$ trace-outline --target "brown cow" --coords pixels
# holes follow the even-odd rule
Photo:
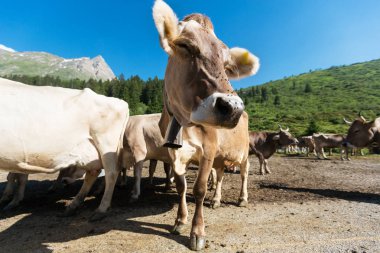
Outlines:
[[[251,131],[249,134],[250,141],[249,144],[249,154],[254,154],[258,157],[260,165],[260,174],[263,175],[266,173],[271,173],[268,167],[268,163],[267,159],[268,159],[276,152],[277,148],[287,146],[291,144],[298,143],[297,139],[292,136],[289,132],[289,129],[285,129],[285,130],[280,127],[280,132],[259,132]]]
[[[319,134],[313,134],[313,140],[315,144],[315,149],[317,154],[317,158],[320,159],[322,158],[327,159],[327,158],[324,152],[324,148],[342,148],[342,145],[345,138],[345,136],[340,134],[323,134],[317,133]],[[343,155],[344,149],[341,149],[341,160],[343,160]]]
[[[172,9],[161,0],[157,0],[153,8],[153,16],[160,36],[161,46],[169,55],[168,63],[165,75],[164,94],[164,103],[166,107],[162,116],[169,120],[162,119],[160,125],[161,133],[168,133],[165,138],[169,143],[173,136],[177,135],[179,126],[201,125],[198,131],[202,136],[201,143],[197,143],[201,147],[199,172],[193,190],[196,206],[190,236],[190,249],[199,250],[205,246],[205,237],[203,213],[203,203],[207,188],[207,182],[217,149],[217,134],[216,127],[232,128],[236,126],[244,109],[243,103],[233,90],[228,78],[239,78],[255,74],[259,67],[258,59],[246,50],[239,48],[230,49],[216,37],[212,24],[209,18],[201,14],[193,14],[185,17],[183,21],[179,22]],[[175,170],[177,188],[183,193],[184,171]]]
[[[223,179],[225,166],[239,166],[242,180],[241,190],[239,200],[239,206],[246,206],[248,202],[247,182],[249,165],[248,156],[249,139],[248,128],[248,115],[244,112],[239,121],[237,126],[233,129],[219,129],[215,132],[216,148],[215,154],[210,164],[214,167],[217,173],[217,181],[216,190],[212,202],[213,209],[220,206],[222,181]],[[181,198],[175,223],[172,232],[177,234],[182,232],[184,226],[187,222],[188,213],[186,203],[186,191],[187,185],[185,177],[186,168],[191,163],[197,165],[202,163],[204,159],[203,156],[206,151],[204,143],[206,142],[208,137],[204,134],[208,127],[195,126],[191,127],[185,127],[183,130],[183,147],[179,149],[168,149],[173,161],[173,169],[175,172],[175,178],[177,190]],[[198,242],[197,246],[201,246],[202,242]],[[199,166],[199,170],[203,169]],[[199,172],[198,177],[201,175]],[[207,177],[204,179],[207,181]],[[196,187],[196,181],[194,187]]]
[[[299,143],[298,146],[301,148],[306,148],[306,156],[308,157],[311,152],[316,156],[315,148],[315,144],[312,136],[304,136],[297,138],[297,139]]]
[[[132,116],[130,117],[126,127],[123,146],[124,146],[123,155],[123,167],[129,169],[133,167],[135,180],[134,187],[132,191],[131,200],[132,202],[138,199],[140,194],[141,174],[144,161],[151,160],[149,168],[150,180],[152,183],[153,174],[158,160],[163,161],[166,174],[166,189],[170,188],[171,181],[170,180],[170,167],[171,159],[168,152],[168,148],[162,147],[164,141],[158,124],[161,117],[160,112],[156,114],[140,115]]]
[[[349,127],[348,133],[343,145],[346,147],[357,148],[369,147],[374,146],[380,146],[380,117],[368,122],[363,116],[359,115],[358,119],[352,122],[345,121],[350,125],[350,129]]]

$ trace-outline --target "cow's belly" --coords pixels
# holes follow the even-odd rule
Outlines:
[[[159,147],[152,147],[150,148],[149,148],[147,153],[146,156],[146,160],[154,159],[157,160],[162,161],[168,163],[172,162],[168,152],[167,148]]]
[[[19,145],[15,150],[15,145],[12,145],[12,148],[6,149],[6,151],[0,150],[0,169],[10,171],[24,173],[30,173],[26,167],[19,164],[25,164],[28,166],[36,166],[53,170],[52,173],[61,169],[66,168],[72,165],[76,165],[78,168],[82,168],[86,170],[96,170],[102,168],[98,153],[95,147],[87,138],[81,141],[76,143],[70,143],[70,145],[62,149],[57,149],[57,148],[50,150],[49,149],[43,150],[41,148],[35,148],[39,151],[37,153],[35,149],[24,149]]]
[[[231,165],[240,165],[247,157],[247,153],[249,152],[242,150],[244,149],[240,149],[236,148],[238,149],[231,150],[228,152],[224,151],[223,153],[219,153],[217,154],[214,162],[214,166],[219,166],[223,165],[223,166],[228,164]]]

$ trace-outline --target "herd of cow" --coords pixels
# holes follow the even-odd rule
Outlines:
[[[179,21],[170,7],[161,0],[156,0],[153,9],[153,16],[160,38],[161,46],[169,56],[165,77],[163,96],[164,106],[161,114],[129,116],[128,104],[124,101],[99,95],[88,89],[80,90],[52,87],[39,87],[27,85],[0,78],[0,147],[0,168],[9,172],[7,184],[0,202],[10,209],[22,200],[28,175],[34,173],[54,173],[60,171],[57,183],[84,176],[83,184],[79,192],[66,209],[65,214],[72,215],[84,200],[103,168],[105,176],[102,201],[90,220],[102,219],[111,203],[114,188],[122,167],[134,170],[135,180],[131,200],[139,199],[141,175],[144,161],[151,160],[149,171],[152,179],[157,160],[163,161],[167,177],[166,186],[170,187],[173,176],[180,201],[172,233],[179,234],[188,222],[186,198],[187,185],[185,174],[190,163],[199,167],[193,190],[196,205],[190,236],[190,250],[202,250],[205,245],[205,228],[203,210],[203,202],[207,191],[209,174],[213,174],[216,186],[212,207],[220,206],[222,181],[225,167],[239,167],[242,181],[238,205],[245,206],[248,202],[247,182],[249,165],[248,154],[254,154],[259,158],[261,174],[270,173],[266,160],[273,155],[277,148],[292,145],[299,145],[324,156],[323,147],[366,147],[375,143],[380,144],[380,118],[370,122],[361,117],[351,123],[347,137],[321,134],[295,139],[286,128],[274,133],[248,131],[248,117],[242,101],[233,90],[229,80],[254,75],[259,67],[259,59],[245,49],[228,47],[216,37],[212,24],[208,17],[200,14],[192,14]]]

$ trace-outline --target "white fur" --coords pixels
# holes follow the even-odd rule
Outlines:
[[[231,79],[239,79],[256,74],[260,67],[259,58],[254,55],[247,50],[247,49],[236,47],[229,49],[229,51],[232,63],[230,63],[234,65],[237,67],[238,71],[231,76],[228,77]]]
[[[214,110],[217,99],[217,98],[224,97],[231,101],[232,104],[243,104],[243,102],[239,96],[225,94],[223,93],[216,92],[204,99],[200,105],[198,106],[196,110],[191,112],[190,119],[192,123],[205,125],[209,124],[210,125],[215,125],[215,124],[217,120],[215,117],[215,112]]]
[[[167,34],[165,32],[165,27],[172,29],[169,32],[174,35],[178,35],[178,19],[173,11],[164,1],[160,0],[156,0],[154,5],[153,8],[153,15],[154,21],[160,37],[161,46],[168,54],[172,54],[173,52],[169,44],[170,43],[170,39],[174,39],[172,38],[168,38]]]

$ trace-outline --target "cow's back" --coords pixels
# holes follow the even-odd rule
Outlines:
[[[318,148],[336,148],[341,146],[345,138],[343,135],[337,134],[320,134],[316,135],[313,135],[313,139],[315,144]]]

